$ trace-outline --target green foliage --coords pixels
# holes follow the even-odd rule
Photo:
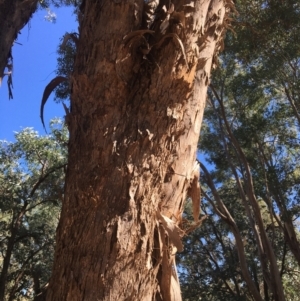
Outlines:
[[[51,124],[51,134],[47,136],[39,136],[32,128],[27,128],[15,134],[16,142],[12,143],[0,141],[0,247],[1,251],[0,260],[2,268],[0,276],[1,284],[5,286],[5,300],[31,300],[33,296],[39,293],[42,287],[47,282],[50,275],[54,246],[54,237],[60,211],[61,201],[63,196],[64,176],[64,169],[66,165],[66,147],[68,136],[67,131],[59,120],[53,120]]]
[[[66,33],[64,37],[60,40],[60,45],[57,52],[58,53],[57,64],[56,74],[59,76],[63,76],[69,79],[73,69],[74,62],[76,51],[76,47],[74,39],[68,38],[71,34]],[[69,82],[64,82],[58,86],[55,90],[55,101],[59,102],[64,100],[68,100],[70,96],[70,89]]]
[[[49,8],[50,5],[53,5],[55,7],[59,7],[64,5],[67,6],[76,6],[80,5],[81,1],[82,0],[39,0],[39,3],[42,8]]]
[[[47,11],[47,13],[44,18],[47,21],[54,23],[56,22],[56,15],[55,11],[52,11],[50,7],[53,6],[54,8],[58,8],[62,6],[70,6],[74,7],[75,11],[78,9],[81,2],[81,0],[39,0],[39,2],[38,3],[40,8]]]

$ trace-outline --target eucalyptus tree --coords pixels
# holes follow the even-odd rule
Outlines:
[[[197,142],[200,130],[211,69],[222,46],[223,37],[230,22],[228,17],[235,4],[230,0],[176,1],[154,0],[145,2],[141,0],[109,1],[84,0],[78,10],[79,31],[73,72],[69,78],[70,96],[70,108],[66,115],[70,136],[68,148],[69,154],[64,199],[57,234],[54,265],[46,300],[180,300],[179,284],[174,269],[174,258],[176,251],[182,249],[179,225],[187,192],[198,195],[198,166],[195,161]],[[197,205],[194,217],[198,220]]]
[[[277,220],[283,230],[286,240],[299,265],[300,263],[300,246],[295,229],[293,219],[299,215],[298,210],[299,191],[298,178],[299,120],[298,115],[299,101],[297,92],[299,80],[299,63],[300,53],[299,40],[300,24],[299,20],[300,10],[298,1],[289,1],[282,3],[272,2],[267,5],[262,1],[251,6],[251,1],[240,6],[241,17],[240,24],[245,24],[239,32],[243,36],[247,37],[245,47],[233,40],[232,47],[227,47],[229,57],[235,55],[235,63],[233,56],[230,65],[241,75],[232,80],[228,80],[228,73],[223,75],[221,81],[212,86],[212,93],[217,97],[225,99],[220,91],[226,89],[226,94],[232,99],[233,104],[229,106],[227,115],[229,121],[237,114],[237,125],[233,131],[241,146],[247,148],[246,155],[252,153],[253,159],[249,163],[260,183],[256,188],[266,189],[261,197],[272,207],[272,203],[280,212],[283,223]],[[257,38],[256,46],[253,41],[253,35]],[[263,6],[262,10],[258,10],[259,3]],[[254,12],[249,14],[250,8]]]
[[[210,164],[208,170],[202,165],[203,207],[212,217],[205,227],[210,228],[207,232],[214,233],[213,229],[223,224],[229,234],[225,234],[224,243],[228,250],[232,243],[238,257],[238,264],[233,262],[227,270],[240,273],[240,284],[243,288],[248,287],[243,297],[258,300],[275,300],[294,299],[297,294],[297,273],[299,262],[299,152],[299,103],[298,94],[300,46],[299,48],[300,13],[298,1],[273,2],[259,1],[237,1],[236,5],[240,15],[234,20],[234,33],[228,35],[225,44],[225,52],[220,61],[220,67],[216,72],[210,85],[208,97],[208,104],[200,146]],[[201,296],[212,291],[206,287],[214,288],[213,282],[220,283],[219,293],[225,290],[234,297],[239,298],[238,286],[233,286],[234,280],[228,276],[219,280],[217,267],[212,267],[210,273],[206,274],[208,280],[199,286],[205,289]],[[231,261],[223,256],[216,261],[217,264],[227,267]],[[212,233],[206,240],[219,243]],[[207,248],[205,242],[201,238],[201,228],[199,234],[203,249]],[[191,283],[188,274],[184,279],[187,284]],[[193,253],[193,244],[187,252]],[[191,260],[188,255],[183,260]],[[188,268],[199,269],[197,265],[193,267]],[[232,284],[226,287],[226,282]],[[248,232],[244,233],[245,226]],[[202,262],[201,256],[197,259]]]
[[[51,127],[51,134],[46,136],[39,136],[32,128],[27,128],[15,134],[16,142],[0,141],[0,245],[1,251],[0,260],[1,264],[0,279],[0,299],[9,301],[30,299],[42,292],[43,287],[49,279],[53,257],[55,233],[59,216],[63,194],[64,178],[64,170],[66,166],[66,156],[67,130],[62,128],[60,122],[53,120]]]

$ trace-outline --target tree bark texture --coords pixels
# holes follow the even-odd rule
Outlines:
[[[180,234],[180,224],[183,205],[197,168],[195,163],[197,147],[212,63],[221,45],[227,22],[227,14],[233,3],[229,1],[217,0],[161,2],[153,1],[147,4],[142,0],[125,0],[104,1],[86,0],[80,27],[80,34],[73,74],[71,80],[71,112],[66,118],[70,132],[68,168],[62,212],[57,233],[57,242],[53,273],[47,293],[47,301],[108,300],[181,300],[174,258],[177,249],[181,249]],[[152,24],[150,12],[155,10],[155,19]]]
[[[37,8],[38,0],[0,0],[0,59],[0,80],[3,78],[4,72],[10,58],[12,58],[11,53],[11,48],[18,35],[19,31],[28,23],[32,15]]]

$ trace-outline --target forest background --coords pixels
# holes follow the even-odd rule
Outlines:
[[[178,254],[177,262],[184,300],[280,300],[278,295],[283,294],[286,300],[299,300],[300,280],[299,207],[300,187],[299,151],[300,103],[299,97],[300,9],[298,1],[243,1],[235,3],[239,14],[233,16],[232,31],[227,33],[224,50],[220,58],[210,83],[204,122],[199,143],[201,153],[201,215],[205,220],[199,228],[192,221],[192,202],[188,201],[182,227],[186,233],[184,237],[185,247],[183,252]],[[68,134],[61,121],[56,119],[51,122],[51,135],[42,134],[40,122],[24,121],[23,126],[29,125],[40,131],[39,135],[30,128],[17,133],[13,143],[1,142],[1,234],[2,266],[1,277],[2,300],[32,300],[38,296],[47,282],[50,275],[55,231],[63,192],[64,169],[66,162],[66,146]],[[42,92],[52,75],[41,86],[37,84],[38,80],[24,80],[30,72],[36,74],[29,65],[20,77],[20,83],[25,82],[26,88],[34,86],[34,93],[29,92],[30,105],[22,100],[29,112],[19,106],[16,99],[6,102],[3,95],[5,88],[1,90],[1,106],[11,106],[15,114],[7,114],[14,122],[11,126],[18,130],[18,113],[33,119],[33,109],[38,114]],[[59,54],[61,59],[73,51],[71,39]],[[59,60],[57,71],[60,75],[66,75],[69,71],[63,60]],[[45,116],[57,115],[54,109],[49,110],[52,100],[46,103]],[[41,64],[29,63],[38,70],[51,62],[44,58]],[[67,101],[68,94],[56,94],[62,98]],[[16,79],[14,92],[17,98],[18,84]],[[16,55],[13,63],[19,68]],[[1,119],[1,139],[3,135],[3,124]],[[5,134],[5,138],[11,141],[12,136]],[[65,92],[61,86],[56,93]],[[58,25],[47,24],[53,28]],[[63,106],[59,103],[55,108]]]

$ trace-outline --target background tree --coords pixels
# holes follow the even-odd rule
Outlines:
[[[204,197],[203,204],[205,211],[213,216],[211,222],[205,226],[210,226],[211,234],[223,222],[231,233],[225,236],[234,246],[239,258],[239,264],[242,280],[246,282],[250,293],[257,300],[283,300],[284,296],[279,296],[281,288],[276,283],[281,283],[286,298],[295,298],[297,291],[290,280],[297,282],[296,272],[299,261],[299,239],[298,228],[299,208],[298,204],[299,186],[298,164],[299,160],[299,126],[296,91],[292,83],[298,82],[299,58],[299,43],[295,42],[299,34],[299,4],[295,1],[265,3],[264,1],[247,1],[236,3],[240,14],[234,26],[237,38],[232,35],[227,36],[226,51],[221,60],[221,66],[216,73],[209,90],[209,104],[206,114],[206,124],[200,146],[207,156],[208,162],[212,164],[208,173],[203,166],[203,192]],[[218,279],[213,273],[208,273],[210,284]],[[224,256],[219,263],[226,267],[230,262]],[[237,288],[231,287],[235,295],[239,298]],[[223,283],[220,288],[232,293]],[[218,241],[211,235],[208,240]],[[244,233],[245,225],[248,233]],[[214,273],[218,271],[213,267]],[[294,274],[289,273],[294,269]]]
[[[54,238],[60,211],[63,194],[64,176],[64,169],[66,165],[66,153],[67,131],[61,128],[61,124],[58,120],[54,120],[51,125],[51,134],[43,137],[39,136],[32,129],[28,128],[16,134],[16,142],[12,143],[1,141],[0,150],[0,236],[1,255],[0,260],[1,264],[0,285],[0,300],[30,300],[41,292],[42,288],[49,279],[54,250]]]

